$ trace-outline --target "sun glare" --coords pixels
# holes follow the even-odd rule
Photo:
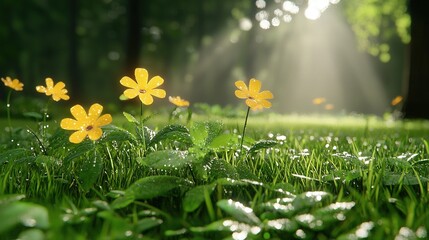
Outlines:
[[[219,85],[219,79],[226,79],[223,83],[232,83],[238,79],[245,79],[251,77],[264,80],[264,86],[271,89],[276,98],[272,103],[272,109],[277,112],[288,113],[312,113],[316,108],[320,111],[329,110],[334,113],[347,112],[382,114],[389,107],[390,101],[383,86],[381,77],[372,64],[372,59],[368,54],[358,51],[354,34],[340,10],[335,5],[341,0],[311,0],[306,4],[298,5],[299,1],[285,0],[268,1],[257,0],[257,10],[253,20],[243,17],[237,19],[236,28],[225,29],[207,40],[198,51],[194,62],[190,64],[188,70],[190,74],[186,76],[188,87],[181,85],[181,89],[187,89],[188,93],[195,92],[190,100],[194,102],[202,101],[213,104],[232,104],[231,96],[224,96],[220,101],[218,95],[211,89],[219,89],[215,92],[229,91],[229,86]],[[317,96],[324,96],[330,101],[318,108],[311,101]],[[187,92],[178,92],[185,96]]]

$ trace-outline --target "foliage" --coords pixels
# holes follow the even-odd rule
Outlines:
[[[391,59],[390,52],[390,47],[389,43],[392,38],[396,36],[400,38],[402,42],[406,44],[410,42],[411,39],[410,34],[411,19],[407,10],[407,0],[376,0],[363,0],[359,1],[344,1],[347,17],[352,26],[352,28],[357,37],[359,47],[365,50],[372,55],[379,57],[380,61],[387,62]]]
[[[227,125],[214,121],[192,121],[189,126],[174,123],[154,129],[146,127],[144,144],[140,130],[127,125],[139,126],[140,122],[131,115],[126,115],[129,122],[124,127],[112,126],[103,127],[103,136],[96,143],[86,140],[78,144],[69,143],[65,130],[59,129],[46,135],[45,152],[22,145],[0,150],[0,216],[4,219],[0,232],[2,238],[54,239],[66,233],[72,238],[159,239],[171,238],[254,239],[277,239],[281,238],[302,239],[343,239],[358,238],[363,233],[372,238],[396,238],[407,233],[415,239],[426,239],[429,215],[426,209],[429,200],[427,192],[429,152],[426,126],[418,123],[399,123],[394,127],[372,128],[368,133],[365,126],[352,128],[296,126],[265,129],[253,127],[253,137],[245,137],[244,148],[247,154],[239,159],[239,139],[233,125]]]

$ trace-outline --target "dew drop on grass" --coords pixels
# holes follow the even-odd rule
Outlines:
[[[300,239],[304,239],[306,238],[306,234],[302,229],[298,229],[297,231],[296,229],[295,235]]]
[[[357,238],[368,238],[369,234],[369,232],[373,229],[374,225],[374,223],[370,221],[371,222],[365,222],[360,225],[356,231],[355,234]]]
[[[126,231],[125,232],[125,236],[128,237],[132,236],[133,234],[134,233],[130,230]]]
[[[22,224],[27,227],[32,227],[36,226],[37,222],[36,219],[32,218],[28,218],[30,217],[26,218],[23,218],[22,220]]]

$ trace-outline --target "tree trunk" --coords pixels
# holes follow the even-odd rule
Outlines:
[[[408,81],[408,85],[407,94],[403,109],[405,119],[406,118],[424,118],[429,119],[429,26],[429,19],[427,16],[427,11],[429,8],[429,1],[425,0],[409,0],[409,11],[411,18],[411,34],[410,53]]]

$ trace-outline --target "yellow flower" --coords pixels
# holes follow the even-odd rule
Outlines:
[[[391,101],[391,105],[394,106],[395,106],[402,102],[403,98],[402,96],[397,96]]]
[[[179,107],[188,107],[190,105],[189,101],[182,99],[180,96],[174,97],[169,96],[169,101],[173,104]]]
[[[273,94],[269,91],[265,90],[265,91],[260,92],[261,87],[261,83],[260,81],[253,78],[249,80],[249,86],[248,88],[244,82],[240,80],[235,82],[235,86],[239,89],[235,91],[235,96],[238,98],[242,99],[246,99],[245,104],[253,110],[256,110],[266,108],[270,108],[272,104],[266,99],[271,99],[273,98]]]
[[[94,141],[99,139],[102,135],[102,131],[100,127],[108,124],[112,122],[112,118],[110,114],[105,114],[101,116],[100,115],[103,109],[101,105],[95,102],[90,108],[87,114],[84,108],[80,105],[76,105],[71,108],[70,111],[75,119],[67,118],[63,119],[60,124],[61,128],[68,130],[75,130],[75,132],[69,137],[69,141],[73,143],[81,143],[87,135],[90,139]]]
[[[132,99],[138,96],[142,103],[146,105],[151,105],[153,102],[153,96],[160,98],[165,98],[166,94],[165,90],[161,89],[155,89],[163,84],[164,80],[160,76],[156,76],[152,78],[148,81],[148,71],[143,68],[135,68],[135,75],[136,81],[125,75],[120,81],[122,85],[130,89],[124,90],[124,94],[128,99]]]
[[[332,110],[334,109],[334,105],[332,104],[327,104],[324,106],[325,110],[329,110],[327,111]]]
[[[36,86],[36,91],[41,93],[45,93],[48,97],[52,95],[53,100],[58,102],[58,101],[62,99],[65,100],[69,100],[70,97],[66,94],[68,93],[67,89],[65,89],[65,84],[61,81],[54,85],[52,78],[45,78],[46,86]]]
[[[13,81],[10,77],[6,77],[6,79],[2,78],[0,79],[3,81],[4,85],[13,89],[16,91],[22,91],[23,89],[24,84],[22,83],[17,79],[13,79]]]
[[[315,98],[312,100],[313,104],[318,105],[322,104],[322,103],[326,102],[326,99],[321,97],[317,98]]]

